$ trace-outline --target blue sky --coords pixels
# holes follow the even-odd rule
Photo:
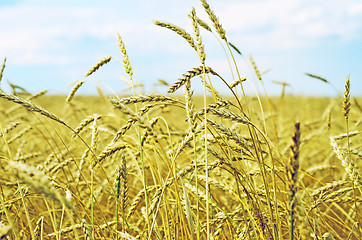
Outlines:
[[[7,63],[1,85],[2,89],[8,91],[7,81],[23,87],[33,93],[47,89],[53,94],[67,94],[75,82],[83,79],[88,70],[103,57],[110,56],[120,59],[121,55],[116,40],[116,34],[120,33],[126,46],[137,81],[144,84],[146,94],[156,90],[164,94],[168,89],[156,85],[159,78],[173,84],[184,72],[200,65],[197,55],[184,40],[172,32],[154,25],[152,20],[160,20],[170,22],[183,28],[192,33],[191,21],[187,16],[194,5],[197,15],[211,25],[198,0],[117,1],[113,0],[104,1],[86,0],[19,0],[15,1],[1,0],[0,5],[0,62],[7,56]],[[248,55],[251,54],[260,70],[272,69],[262,77],[269,95],[279,95],[282,87],[272,81],[285,81],[292,85],[285,90],[288,94],[332,96],[337,94],[334,88],[320,81],[308,77],[303,73],[308,72],[325,78],[342,94],[346,77],[350,74],[352,96],[362,96],[362,2],[358,0],[331,0],[327,2],[320,0],[247,0],[208,1],[226,31],[227,39],[242,51],[243,57],[235,54],[241,74],[250,80],[245,85],[246,93],[263,92],[248,63]],[[123,63],[113,60],[89,78],[78,93],[95,94],[97,85],[105,90],[110,88],[119,93],[128,87],[124,80],[128,78],[123,69]],[[206,52],[206,64],[214,69],[229,82],[233,82],[223,49],[213,34],[201,30]],[[218,79],[213,79],[214,86],[222,93],[229,93]],[[202,93],[203,89],[197,78],[192,83],[196,92]]]

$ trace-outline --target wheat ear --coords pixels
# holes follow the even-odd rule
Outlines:
[[[351,104],[350,101],[350,84],[349,75],[346,80],[345,87],[344,95],[343,106],[343,111],[346,121],[348,121],[348,116],[350,109]]]
[[[101,152],[95,161],[93,162],[92,167],[93,167],[98,163],[99,163],[105,158],[113,154],[118,151],[126,148],[127,146],[125,144],[121,143],[114,143],[116,144],[111,144],[108,146],[107,146],[105,150]]]
[[[348,149],[348,153],[347,160],[349,164],[348,165],[352,168],[352,172],[353,176],[350,174],[352,181],[353,190],[355,202],[354,201],[356,216],[356,221],[358,229],[358,234],[360,239],[362,238],[358,208],[355,192],[354,190],[357,185],[358,188],[358,184],[361,180],[361,178],[358,172],[358,165],[357,165],[355,160],[351,158],[351,149],[349,135],[349,123],[348,121],[351,104],[350,99],[350,78],[348,74],[345,85],[345,87],[343,105],[343,111],[346,123],[347,137]]]
[[[10,239],[8,235],[9,235],[12,228],[10,226],[6,225],[2,222],[0,220],[0,239]]]
[[[69,209],[73,211],[78,217],[78,214],[74,206],[61,194],[52,186],[51,187],[51,182],[48,176],[47,176],[42,172],[38,170],[34,167],[29,165],[18,162],[10,161],[9,164],[12,173],[16,178],[21,180],[30,185],[37,191],[44,194],[44,195],[53,199],[65,205]]]
[[[4,60],[0,70],[0,83],[1,81],[3,76],[3,72],[5,68],[6,64],[6,58],[4,58]]]
[[[128,75],[133,76],[133,72],[129,59],[125,46],[121,37],[120,34],[117,34],[117,41],[120,48],[123,60],[123,63],[127,74],[130,74]]]
[[[294,238],[295,213],[296,203],[297,183],[298,179],[299,159],[300,136],[300,123],[296,123],[295,126],[295,133],[292,139],[293,139],[293,145],[291,146],[292,152],[292,156],[290,157],[290,161],[288,166],[287,167],[287,180],[289,192],[289,204],[290,226],[290,239],[293,240]]]
[[[72,137],[74,137],[78,135],[85,127],[95,120],[98,120],[103,116],[95,114],[93,115],[91,115],[81,121],[81,122],[74,130]]]
[[[142,95],[129,97],[120,99],[121,100],[111,99],[112,104],[114,101],[115,103],[118,102],[124,104],[144,103],[147,102],[163,102],[167,101],[171,103],[177,103],[178,101],[169,97],[164,96],[159,94],[153,94],[149,95]]]
[[[168,91],[168,93],[173,93],[188,81],[192,78],[199,75],[204,73],[204,67],[202,66],[201,66],[197,68],[193,68],[193,70],[188,71],[182,75],[182,77],[178,79],[178,81],[171,85],[171,86]],[[210,73],[214,75],[218,75],[213,69],[209,67],[205,67],[205,74],[206,73]]]
[[[185,39],[190,45],[193,48],[197,51],[197,48],[195,44],[194,40],[190,34],[188,33],[183,29],[173,24],[165,22],[160,22],[162,21],[155,20],[154,23],[155,25],[169,29],[173,31]]]
[[[73,98],[77,90],[82,86],[85,81],[86,80],[80,80],[73,88],[66,99],[66,102],[69,103],[70,103],[70,102]]]
[[[249,55],[249,60],[252,66],[257,77],[261,82],[262,80],[261,75],[259,70],[258,67],[257,67],[255,62],[252,56],[253,55]]]
[[[110,62],[112,58],[112,56],[108,56],[110,57],[106,57],[98,62],[98,63],[91,68],[85,76],[85,77],[89,76],[99,69],[101,67],[106,64]]]
[[[39,92],[28,97],[28,99],[29,101],[33,99],[35,99],[46,94],[47,92],[48,94],[48,90],[44,90],[40,92]]]
[[[85,219],[82,219],[81,224],[82,230],[83,228],[84,237],[86,240],[90,240],[92,235],[91,231],[87,222]]]
[[[197,23],[206,30],[210,32],[212,32],[212,30],[207,23],[202,20],[196,16],[195,16]]]
[[[211,9],[209,5],[206,0],[201,0],[201,2],[206,12],[209,16],[209,18],[212,22],[216,30],[216,31],[223,40],[227,41],[225,33],[225,31],[222,26],[219,22],[219,20],[216,16],[215,14]]]
[[[21,105],[30,111],[36,112],[40,113],[40,114],[60,123],[70,129],[71,129],[65,122],[52,113],[51,113],[43,108],[29,101],[13,95],[8,94],[0,90],[0,97],[11,102],[13,102]]]
[[[202,42],[202,37],[201,39],[199,28],[199,24],[197,23],[196,12],[194,8],[192,8],[192,10],[189,16],[191,18],[193,27],[194,33],[196,40],[196,42],[197,52],[200,58],[200,60],[203,66],[205,66],[205,62],[206,54],[205,56],[204,46]]]

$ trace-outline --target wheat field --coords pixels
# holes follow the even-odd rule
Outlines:
[[[0,161],[1,181],[0,212],[0,239],[219,239],[361,239],[361,224],[362,180],[360,172],[362,154],[361,149],[362,99],[350,95],[351,82],[347,76],[343,95],[334,98],[293,96],[268,97],[267,88],[264,95],[246,96],[243,85],[248,79],[240,74],[234,57],[241,53],[227,38],[227,34],[213,11],[205,0],[200,0],[208,16],[210,24],[198,18],[194,9],[188,14],[194,31],[190,33],[170,23],[158,21],[153,23],[179,35],[187,41],[200,58],[200,65],[187,71],[168,87],[167,94],[156,93],[145,96],[136,80],[121,34],[117,35],[122,63],[131,83],[133,96],[120,96],[115,93],[109,96],[99,89],[99,96],[81,96],[77,91],[95,71],[103,71],[102,66],[117,59],[111,55],[102,59],[86,73],[84,79],[75,84],[68,96],[51,96],[45,91],[34,94],[25,93],[16,88],[11,94],[0,90],[0,129],[1,143]],[[208,65],[199,27],[215,33],[228,52],[234,79],[225,79]],[[221,81],[231,94],[225,96],[220,94],[212,85],[212,81]],[[248,61],[262,87],[263,77],[251,56]],[[193,81],[202,81],[204,88],[204,95],[194,95]],[[6,68],[6,59],[1,67],[0,80]],[[314,78],[330,84],[326,79],[310,74]]]

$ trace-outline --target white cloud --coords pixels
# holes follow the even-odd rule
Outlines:
[[[54,5],[46,1],[42,4],[35,5],[33,1],[27,1],[29,4],[22,4],[0,8],[0,21],[4,23],[0,28],[2,35],[0,50],[1,54],[14,54],[18,56],[30,52],[35,58],[37,52],[50,49],[61,48],[87,37],[100,40],[115,39],[116,32],[120,31],[127,41],[127,45],[137,46],[145,51],[151,51],[155,48],[160,48],[159,43],[162,42],[162,49],[179,53],[181,45],[168,42],[167,38],[173,39],[172,34],[166,30],[161,31],[152,25],[151,18],[158,19],[172,22],[190,30],[187,14],[193,4],[197,7],[198,15],[207,18],[199,2],[186,1],[182,3],[175,1],[167,2],[159,1],[152,4],[148,2],[142,3],[128,3],[123,6],[112,1],[108,4],[95,4],[94,0],[87,4],[78,4],[65,1]],[[226,0],[222,1],[209,2],[227,31],[228,36],[235,42],[241,41],[248,46],[273,48],[277,49],[293,48],[318,44],[327,37],[335,37],[345,40],[351,39],[361,31],[362,20],[360,16],[362,9],[362,4],[355,0],[347,0],[342,2],[338,0],[325,1],[297,0],[293,1],[281,0],[237,1]]]
[[[288,48],[294,48],[319,44],[327,38],[332,37],[343,40],[349,40],[356,36],[361,30],[362,26],[362,16],[357,14],[362,11],[362,7],[359,1],[354,0],[344,1],[332,0],[327,2],[323,1],[306,1],[298,0],[294,1],[282,0],[263,0],[259,1],[234,1],[230,4],[219,3],[215,9],[217,15],[220,16],[220,22],[224,23],[226,30],[235,35],[238,40],[245,42],[249,45],[262,48],[266,45],[262,42],[268,41],[267,47],[282,50]]]
[[[139,22],[127,19],[126,15],[123,19],[121,14],[115,9],[106,15],[108,9],[97,8],[97,6],[78,6],[73,7],[70,5],[61,7],[44,4],[35,6],[21,5],[0,8],[0,22],[9,23],[0,25],[0,30],[2,33],[0,48],[0,53],[5,55],[13,57],[15,62],[20,63],[28,62],[47,63],[52,58],[51,53],[58,49],[60,55],[62,55],[62,49],[68,49],[68,51],[73,47],[83,48],[77,45],[85,38],[90,38],[95,41],[112,39],[116,44],[116,34],[118,30],[125,34],[133,35],[134,39],[144,39],[144,35],[151,30],[141,27]],[[71,60],[71,58],[57,56],[58,63],[65,63],[66,59]],[[49,56],[45,56],[48,52]],[[53,63],[57,63],[54,59]]]

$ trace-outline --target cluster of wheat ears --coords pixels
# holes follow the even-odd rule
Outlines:
[[[86,80],[79,81],[65,100],[62,96],[44,96],[46,91],[33,95],[10,94],[0,91],[0,131],[1,143],[0,162],[1,180],[0,213],[0,239],[217,239],[361,239],[361,226],[362,178],[357,166],[361,164],[361,108],[357,99],[350,98],[350,80],[346,78],[344,98],[310,98],[283,96],[279,98],[264,96],[246,97],[242,84],[249,79],[240,75],[234,56],[241,53],[227,40],[225,31],[206,0],[201,0],[204,9],[210,18],[213,28],[197,17],[194,8],[189,15],[193,28],[192,34],[170,23],[155,21],[156,25],[169,29],[184,38],[200,57],[200,66],[188,71],[169,87],[168,95],[156,94],[144,95],[136,80],[121,36],[117,35],[125,70],[132,84],[133,96],[122,98],[115,94],[108,99],[99,88],[100,97],[73,96]],[[234,79],[227,80],[208,66],[199,27],[216,34],[229,57]],[[228,97],[220,95],[211,82],[220,80],[231,93]],[[204,88],[204,96],[193,96],[192,81],[202,81]],[[107,57],[91,68],[86,77],[115,58]],[[261,85],[264,79],[251,57],[250,62]],[[183,96],[172,94],[183,87]],[[5,67],[5,60],[0,73],[0,80]]]

